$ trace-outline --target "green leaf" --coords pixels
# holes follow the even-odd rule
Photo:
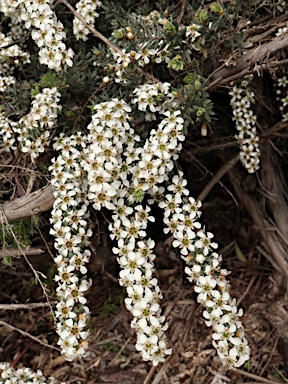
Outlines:
[[[235,245],[235,251],[237,256],[240,261],[246,263],[248,260],[247,259],[236,242]]]

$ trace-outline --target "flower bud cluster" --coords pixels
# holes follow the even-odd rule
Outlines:
[[[86,23],[92,26],[94,25],[95,21],[95,19],[99,17],[99,13],[96,12],[97,7],[101,6],[102,2],[98,0],[81,0],[77,2],[76,7],[76,11],[85,19]],[[73,32],[77,40],[81,39],[85,41],[89,38],[86,36],[90,33],[89,29],[78,19],[75,17],[73,21]]]
[[[32,162],[43,152],[50,142],[50,131],[56,125],[57,115],[61,109],[61,105],[58,104],[61,96],[56,87],[52,88],[44,88],[41,92],[37,94],[32,102],[32,106],[30,112],[24,116],[17,122],[10,121],[2,112],[0,115],[0,136],[3,146],[6,150],[18,148],[15,146],[16,138],[19,142],[21,151],[30,155]]]
[[[50,220],[52,227],[50,231],[55,237],[55,247],[58,253],[54,260],[57,267],[57,273],[54,280],[59,284],[56,290],[59,301],[56,307],[55,317],[57,334],[61,337],[58,342],[66,359],[71,361],[76,357],[84,354],[88,345],[86,340],[89,334],[86,329],[90,315],[84,295],[91,285],[91,281],[86,277],[87,271],[85,264],[89,261],[91,253],[85,248],[88,244],[88,238],[92,235],[92,231],[88,228],[88,202],[86,197],[87,185],[86,179],[82,177],[84,171],[81,167],[82,150],[85,148],[87,139],[80,132],[68,137],[60,136],[53,145],[54,149],[61,152],[57,159],[53,159],[50,168],[52,176],[51,183],[53,187],[55,200]]]
[[[157,63],[161,63],[162,61],[169,62],[170,60],[170,54],[168,50],[168,46],[166,46],[162,49],[153,49],[147,48],[147,43],[142,43],[137,45],[137,51],[126,52],[126,49],[122,49],[121,52],[111,51],[113,56],[114,62],[111,67],[115,74],[115,83],[127,83],[127,73],[126,75],[127,67],[132,63],[137,63],[137,67],[143,67],[151,61],[155,61]],[[159,46],[163,45],[163,41],[159,41]],[[94,66],[98,63],[94,62]]]
[[[238,133],[235,137],[238,141],[240,149],[240,160],[249,173],[254,173],[261,167],[259,166],[260,160],[259,137],[257,134],[255,125],[257,119],[251,107],[255,101],[254,94],[248,87],[249,83],[247,80],[243,80],[240,86],[235,85],[229,93],[232,97],[230,101],[233,113],[233,117]]]
[[[1,10],[5,15],[9,16],[15,12],[20,11],[20,17],[22,21],[27,29],[33,27],[31,35],[32,38],[40,49],[39,52],[39,60],[42,65],[47,65],[49,69],[61,70],[62,65],[73,66],[72,58],[74,54],[71,48],[67,50],[63,39],[65,39],[66,35],[63,24],[58,20],[54,12],[51,8],[49,0],[45,0],[40,2],[27,0],[11,0],[8,4],[4,1]]]
[[[131,56],[129,52],[126,52],[126,49],[123,49],[119,52],[118,52],[111,50],[112,55],[114,60],[114,63],[110,65],[111,71],[112,69],[115,74],[115,82],[118,83],[127,83],[127,80],[125,75],[126,69],[129,65],[131,61]],[[97,65],[97,62],[94,62],[94,65]]]
[[[1,362],[0,365],[0,383],[7,384],[14,383],[25,384],[23,383],[44,384],[65,384],[64,382],[60,383],[55,379],[51,377],[47,379],[45,378],[40,370],[37,370],[37,372],[32,371],[30,368],[23,368],[15,369],[8,363]]]
[[[30,62],[29,53],[23,51],[19,45],[13,43],[12,38],[6,36],[0,31],[0,92],[2,92],[11,84],[15,83],[15,78],[12,76],[15,69],[19,65],[20,60],[25,64]],[[13,45],[9,46],[8,45],[12,43]],[[6,49],[5,46],[8,46]]]
[[[243,328],[239,318],[243,313],[241,309],[237,310],[235,303],[235,299],[232,299],[228,292],[229,283],[226,279],[228,272],[220,267],[221,256],[215,252],[218,246],[213,240],[213,234],[202,229],[201,225],[198,221],[201,215],[201,202],[197,202],[191,197],[189,197],[189,192],[186,188],[188,182],[183,177],[181,170],[178,175],[174,175],[172,182],[167,188],[168,192],[159,203],[159,207],[164,209],[164,222],[167,226],[164,230],[165,234],[171,232],[174,238],[173,246],[180,249],[181,257],[187,264],[185,271],[188,276],[188,280],[195,283],[194,291],[198,293],[197,301],[205,307],[203,314],[207,326],[212,326],[214,332],[212,333],[213,344],[216,349],[219,356],[224,363],[232,367],[240,367],[249,357],[250,351],[245,338]]]
[[[282,73],[282,76],[276,77],[274,80],[274,86],[276,89],[276,99],[280,105],[279,108],[280,111],[282,116],[282,121],[287,123],[288,119],[288,89],[287,84],[288,86],[288,81],[287,77],[285,73]]]

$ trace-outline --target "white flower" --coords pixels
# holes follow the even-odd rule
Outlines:
[[[175,195],[167,194],[165,197],[166,200],[158,204],[160,208],[164,209],[164,216],[167,217],[174,213],[181,213],[182,209],[178,207],[180,207],[180,203],[182,202],[181,195],[177,193]]]
[[[184,232],[184,233],[180,231],[175,234],[175,238],[176,238],[173,242],[173,247],[181,247],[180,251],[182,255],[186,256],[190,252],[194,252],[195,248],[194,243],[195,233],[191,230],[186,229],[188,230]]]
[[[197,237],[200,238],[200,239],[195,242],[195,247],[201,250],[205,256],[207,256],[211,248],[215,249],[218,248],[218,244],[216,243],[211,242],[211,239],[214,237],[212,233],[208,232],[205,234],[204,232],[200,231],[197,232]]]
[[[199,293],[198,294],[198,298],[196,299],[200,302],[204,302],[208,299],[206,298],[211,295],[212,289],[214,289],[217,283],[216,282],[211,276],[199,276],[199,277],[197,280],[197,284],[194,288],[195,292]]]

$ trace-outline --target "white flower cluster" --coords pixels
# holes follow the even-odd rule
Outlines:
[[[179,110],[171,111],[159,106],[156,102],[168,97],[166,108],[173,104],[169,89],[169,83],[139,87],[135,92],[136,96],[133,101],[141,111],[152,111],[164,116],[157,128],[152,130],[142,147],[136,144],[141,140],[129,124],[131,108],[123,101],[116,99],[94,106],[92,120],[88,127],[88,136],[74,135],[69,138],[60,137],[53,148],[62,152],[51,167],[53,178],[52,182],[56,199],[51,221],[54,227],[51,231],[56,237],[55,246],[59,254],[55,259],[58,269],[57,279],[59,286],[57,290],[60,300],[57,314],[61,348],[69,360],[83,353],[88,334],[85,330],[89,312],[83,294],[91,285],[85,278],[86,268],[83,264],[89,260],[90,252],[83,249],[88,243],[87,239],[91,234],[87,228],[87,205],[91,202],[96,210],[106,207],[112,211],[112,222],[109,226],[111,238],[118,243],[113,249],[121,268],[119,282],[127,291],[126,306],[133,316],[131,324],[137,335],[136,349],[141,352],[143,359],[157,365],[171,352],[166,343],[165,331],[168,327],[159,305],[162,296],[157,280],[153,275],[155,256],[153,252],[154,241],[147,238],[147,224],[155,221],[149,206],[156,200],[164,211],[165,233],[172,232],[175,239],[173,245],[180,248],[181,255],[187,264],[186,271],[189,280],[196,282],[195,290],[198,294],[198,301],[206,307],[204,314],[207,325],[214,327],[213,342],[221,359],[231,367],[241,366],[249,357],[249,350],[239,318],[242,314],[228,292],[227,271],[220,268],[221,257],[215,251],[217,244],[212,242],[213,235],[204,231],[198,221],[201,203],[196,203],[185,187],[187,183],[181,172],[173,177],[172,182],[167,188],[169,192],[163,197],[164,188],[158,185],[169,180],[168,175],[173,169],[184,139],[183,130],[183,119]],[[151,92],[152,101],[143,102],[143,93]],[[141,203],[146,193],[151,196],[146,205]]]
[[[109,68],[115,72],[115,82],[118,83],[122,82],[127,84],[127,76],[126,72],[129,65],[136,62],[138,67],[143,67],[151,62],[160,63],[162,62],[169,63],[172,55],[168,48],[170,44],[161,39],[156,48],[148,48],[150,42],[146,42],[137,44],[135,50],[126,52],[126,48],[118,52],[111,50],[114,62],[109,65]],[[153,32],[155,25],[161,22],[159,11],[152,11],[149,15],[145,16],[141,15],[132,14],[137,21],[145,23],[149,29],[152,37],[158,38]],[[114,31],[114,37],[118,33],[122,36],[132,40],[135,38],[134,31],[130,26],[119,30]],[[140,33],[144,35],[146,33],[144,29],[140,28]],[[96,61],[93,65],[97,65]]]
[[[171,350],[167,349],[164,331],[167,327],[165,319],[161,314],[159,302],[162,297],[157,283],[157,279],[153,277],[153,261],[155,256],[152,252],[154,242],[146,237],[146,229],[148,221],[154,221],[153,217],[149,215],[150,207],[145,208],[140,204],[133,207],[128,205],[134,201],[136,190],[130,180],[136,172],[136,165],[140,158],[142,149],[134,146],[140,139],[130,127],[128,113],[132,110],[125,102],[114,99],[107,103],[102,103],[94,107],[95,113],[89,126],[91,137],[90,153],[85,156],[88,160],[84,168],[88,175],[88,200],[92,201],[94,209],[100,209],[103,205],[113,210],[113,223],[110,224],[111,238],[117,240],[118,248],[114,246],[113,251],[118,257],[118,261],[121,268],[119,283],[126,288],[129,297],[125,299],[126,308],[134,315],[131,325],[135,330],[137,334],[136,349],[140,351],[144,360],[150,360],[155,365],[164,360],[165,355],[170,354]]]
[[[229,93],[232,97],[230,101],[233,113],[233,119],[235,122],[236,127],[239,133],[235,136],[239,143],[240,151],[240,160],[249,173],[254,173],[261,167],[259,166],[260,160],[259,137],[257,134],[255,125],[257,117],[255,115],[251,107],[254,102],[254,94],[248,87],[250,81],[243,80],[240,86],[235,85]]]
[[[171,60],[172,53],[169,49],[170,43],[163,38],[158,43],[157,48],[147,48],[151,44],[147,42],[137,44],[135,51],[126,52],[126,49],[122,49],[121,52],[111,51],[115,63],[109,65],[116,75],[115,82],[120,83],[120,82],[127,83],[127,67],[132,63],[137,62],[138,67],[145,67],[149,62],[159,63],[164,62],[168,64]],[[136,15],[134,14],[135,19],[145,23],[150,30],[151,37],[157,39],[159,38],[154,34],[155,24],[159,24],[165,27],[165,25],[169,23],[169,20],[165,18],[160,18],[159,12],[153,10],[148,16]],[[192,48],[196,50],[200,50],[205,41],[201,36],[201,34],[196,30],[201,27],[194,24],[187,26],[181,26],[181,30],[185,28],[185,33],[188,40],[184,43],[192,44]],[[132,41],[134,38],[134,32],[131,27],[127,27],[114,31],[114,37],[118,34],[123,38],[125,37]],[[145,30],[140,28],[140,32],[145,35]],[[179,49],[180,47],[173,47],[173,51]],[[97,65],[96,61],[93,65]]]
[[[145,23],[147,26],[152,27],[153,27],[155,22],[157,22],[158,23],[161,16],[159,11],[155,10],[154,10],[147,15],[141,15],[133,13],[132,14],[135,18],[135,19]]]
[[[140,85],[132,92],[136,97],[132,101],[133,104],[138,103],[138,109],[145,112],[145,120],[148,121],[156,120],[156,112],[163,114],[167,110],[172,109],[173,105],[173,94],[169,91],[170,83],[162,83],[150,84],[146,84]]]
[[[158,365],[159,362],[163,362],[166,355],[171,353],[171,349],[168,349],[166,345],[166,338],[164,332],[169,325],[165,322],[165,317],[161,315],[161,311],[159,303],[162,297],[157,279],[153,276],[153,272],[155,255],[153,254],[154,242],[150,239],[146,239],[147,235],[146,230],[148,221],[155,221],[154,217],[149,215],[150,207],[139,204],[133,207],[126,205],[124,199],[120,198],[115,202],[117,214],[113,215],[114,223],[109,226],[111,233],[111,237],[117,240],[118,247],[113,247],[113,252],[118,255],[118,261],[121,268],[119,283],[126,288],[128,296],[125,300],[126,308],[130,311],[133,316],[131,326],[135,331],[137,335],[136,349],[141,352],[144,361],[152,361],[153,365]]]
[[[15,78],[12,76],[15,69],[20,63],[20,59],[24,64],[30,62],[29,53],[23,51],[19,45],[13,43],[12,38],[6,36],[0,31],[0,92],[2,92],[11,84],[15,83]],[[5,47],[12,43],[13,45],[10,46],[6,48]]]
[[[214,251],[219,245],[212,242],[213,235],[202,230],[198,220],[201,214],[200,210],[201,204],[189,196],[189,192],[186,188],[187,182],[183,177],[183,173],[179,171],[179,175],[174,176],[171,183],[167,188],[168,192],[159,204],[160,208],[164,209],[164,222],[167,226],[164,233],[172,232],[174,239],[173,246],[180,248],[180,252],[187,265],[185,272],[189,275],[188,280],[196,282],[195,290],[198,294],[198,301],[207,308],[204,313],[208,327],[212,325],[214,329],[213,338],[213,344],[223,362],[233,367],[241,366],[249,357],[250,352],[244,334],[242,325],[238,318],[242,315],[242,310],[237,311],[235,300],[231,298],[228,292],[228,283],[226,279],[227,271],[220,268],[221,256]],[[152,198],[155,193],[159,195],[163,194],[163,187],[158,188],[156,184],[168,179],[167,175],[174,167],[173,160],[177,160],[177,153],[183,148],[181,143],[185,138],[183,131],[183,119],[179,116],[180,111],[171,112],[167,111],[157,130],[152,130],[143,148],[142,161],[138,161],[138,167],[134,172],[137,176],[137,183],[133,182],[135,186],[141,185],[141,190],[151,192]],[[139,103],[139,109],[148,109],[150,103],[142,104],[141,93],[137,90],[138,100],[132,100]]]
[[[149,221],[155,221],[154,217],[150,215],[150,207],[140,204],[146,192],[152,196],[148,203],[153,203],[153,198],[159,191],[158,184],[168,179],[167,175],[174,166],[173,160],[177,159],[177,153],[183,148],[178,142],[184,140],[183,132],[183,119],[179,116],[180,111],[171,112],[162,110],[161,113],[165,116],[156,129],[152,130],[143,147],[134,148],[135,143],[131,143],[129,151],[124,152],[127,177],[123,181],[125,188],[120,191],[120,199],[113,202],[116,206],[116,214],[112,216],[114,223],[109,226],[113,239],[117,240],[119,246],[112,249],[118,256],[118,260],[122,269],[120,273],[120,284],[126,286],[128,297],[125,301],[126,307],[135,316],[131,324],[137,334],[136,349],[140,351],[144,360],[151,360],[154,365],[164,361],[165,356],[171,353],[171,349],[167,349],[164,331],[169,327],[165,322],[165,317],[161,315],[159,303],[162,297],[157,279],[153,277],[154,257],[153,250],[154,244],[153,240],[147,238],[146,228]],[[148,103],[140,106],[141,96],[132,102],[139,102],[138,108],[145,111],[150,107]],[[169,83],[163,87],[168,92]],[[157,84],[153,87],[157,89]]]
[[[79,133],[68,138],[61,137],[56,141],[54,148],[62,152],[53,162],[51,169],[55,200],[51,221],[53,225],[52,234],[56,236],[55,246],[59,254],[55,259],[58,269],[58,274],[56,278],[58,285],[57,291],[60,301],[57,307],[57,331],[60,337],[59,343],[68,360],[72,360],[76,356],[84,354],[87,343],[88,332],[84,331],[89,317],[89,309],[85,306],[86,300],[83,296],[91,284],[85,277],[87,270],[84,264],[89,261],[90,251],[84,249],[88,244],[87,238],[91,236],[91,230],[87,229],[87,220],[88,215],[87,206],[91,202],[96,210],[100,210],[104,206],[110,209],[116,208],[112,202],[118,194],[121,182],[117,179],[125,178],[124,173],[120,171],[119,163],[123,150],[123,145],[129,135],[133,138],[128,121],[129,117],[125,112],[132,110],[124,102],[114,99],[109,102],[99,104],[94,107],[94,114],[88,128],[89,132],[87,136],[83,136]]]
[[[100,210],[104,206],[109,209],[115,209],[112,200],[118,196],[122,181],[127,177],[125,172],[121,172],[122,160],[122,156],[127,137],[133,137],[129,123],[129,117],[128,112],[132,110],[125,102],[117,99],[113,99],[108,102],[104,102],[94,106],[93,111],[92,121],[88,126],[89,133],[88,137],[90,144],[85,153],[85,160],[82,164],[87,174],[88,186],[88,199],[96,210]]]
[[[276,95],[277,95],[276,99],[279,103],[280,104],[279,109],[282,115],[282,121],[287,123],[288,119],[288,92],[287,90],[288,80],[286,75],[282,75],[282,77],[277,77],[279,78],[274,79],[274,85],[276,89]]]
[[[194,289],[198,294],[197,300],[206,308],[203,314],[207,326],[212,326],[214,333],[212,334],[213,344],[216,349],[219,356],[224,363],[231,367],[239,367],[249,358],[250,352],[239,317],[243,314],[243,310],[237,310],[236,304],[236,300],[231,298],[228,292],[227,270],[220,269],[221,256],[214,251],[219,246],[212,241],[213,237],[212,233],[206,232],[199,222],[201,202],[197,202],[191,197],[189,197],[189,192],[186,188],[187,182],[183,177],[183,173],[180,170],[179,174],[174,176],[171,183],[167,188],[168,192],[159,204],[160,208],[164,209],[164,223],[168,226],[164,230],[165,233],[171,232],[174,238],[173,246],[180,249],[181,256],[187,265],[185,271],[188,276],[188,280],[196,284]]]
[[[81,0],[77,2],[76,7],[76,11],[84,18],[87,23],[88,24],[92,26],[94,25],[95,19],[99,17],[99,13],[96,12],[97,7],[101,6],[102,2],[98,0]],[[75,36],[77,40],[81,39],[85,41],[89,38],[86,36],[90,33],[89,29],[78,19],[75,17],[73,21],[73,31]]]
[[[10,22],[8,23],[9,31],[7,31],[7,36],[11,37],[14,41],[18,40],[22,38],[27,34],[27,30],[23,25],[21,18],[21,13],[19,9],[19,8],[13,10],[13,11],[14,12],[9,14]],[[24,38],[23,41],[19,41],[19,43],[22,48],[27,46]],[[2,0],[1,3],[0,8],[2,5]],[[6,0],[3,1],[4,4]]]
[[[0,5],[0,12],[10,19],[9,24],[8,22],[9,31],[7,31],[7,36],[11,38],[14,42],[17,40],[22,38],[28,31],[24,26],[22,22],[21,15],[21,7],[14,8],[18,4],[14,3],[12,4],[11,0],[1,0]],[[24,41],[20,41],[19,43],[22,48],[26,47],[25,40]]]
[[[89,213],[87,209],[88,203],[86,198],[87,182],[82,176],[84,171],[81,167],[82,152],[87,139],[78,133],[66,138],[61,134],[54,144],[54,149],[61,152],[57,159],[53,159],[50,168],[55,199],[50,221],[53,226],[49,232],[55,236],[55,247],[58,253],[54,260],[57,267],[57,273],[54,280],[59,284],[56,290],[59,300],[55,314],[56,320],[56,330],[60,337],[58,342],[67,360],[72,361],[75,357],[83,355],[88,345],[86,340],[88,336],[87,323],[90,317],[89,309],[86,305],[85,292],[91,287],[91,281],[86,278],[87,270],[85,264],[89,261],[91,253],[85,248],[88,244],[88,238],[92,235],[92,231],[87,228],[87,220]]]
[[[44,88],[41,92],[37,94],[32,102],[32,106],[30,112],[24,116],[17,122],[10,121],[3,113],[0,113],[0,137],[2,142],[2,146],[7,150],[12,149],[16,149],[15,143],[16,137],[20,144],[21,151],[30,155],[32,162],[39,156],[39,154],[44,152],[46,146],[48,146],[50,142],[50,131],[54,126],[56,124],[57,114],[61,109],[61,107],[58,103],[61,96],[56,87],[51,88]]]
[[[51,221],[54,227],[50,232],[56,236],[55,246],[59,254],[55,261],[58,268],[56,279],[60,284],[57,290],[60,300],[58,314],[58,330],[61,348],[69,359],[83,353],[83,342],[80,342],[82,349],[78,350],[79,340],[71,332],[71,327],[79,317],[79,309],[72,306],[76,304],[75,294],[71,296],[71,288],[63,279],[63,275],[78,295],[81,288],[76,291],[77,285],[84,285],[83,293],[89,285],[75,274],[75,266],[69,261],[83,253],[83,235],[88,236],[82,217],[80,224],[83,232],[81,237],[77,228],[71,229],[71,221],[67,214],[73,207],[74,215],[78,210],[77,191],[81,188],[83,195],[82,210],[85,215],[87,205],[90,201],[97,210],[104,206],[112,210],[114,223],[110,225],[111,237],[118,239],[118,248],[114,247],[121,269],[119,282],[127,287],[128,297],[124,302],[134,317],[131,324],[137,333],[137,347],[145,360],[151,360],[156,366],[171,350],[167,349],[164,331],[167,327],[158,302],[162,297],[156,280],[152,275],[154,255],[152,254],[153,240],[145,240],[147,221],[152,221],[153,217],[149,216],[150,207],[144,208],[139,204],[134,207],[126,205],[135,201],[136,195],[150,189],[156,190],[156,183],[164,180],[166,171],[174,166],[170,159],[172,153],[178,148],[174,133],[174,122],[177,118],[167,112],[167,116],[159,126],[164,132],[162,142],[167,144],[167,149],[170,153],[161,155],[156,146],[160,146],[156,130],[143,148],[134,148],[139,138],[130,127],[128,113],[132,110],[125,102],[115,99],[95,106],[92,121],[88,127],[89,133],[82,141],[81,152],[76,151],[75,146],[70,143],[76,139],[60,137],[53,148],[62,152],[51,167],[55,200]],[[79,336],[85,340],[87,335],[83,330],[85,320],[81,312],[82,323],[77,325]],[[152,161],[153,169],[147,163],[148,157],[152,155],[151,148],[160,158]],[[81,186],[75,184],[78,173],[81,180]],[[79,300],[83,307],[85,300],[81,295]],[[62,306],[67,314],[65,319],[62,313]],[[143,180],[147,181],[145,185],[139,184]],[[84,307],[87,315],[89,310]],[[156,169],[159,174],[156,179]],[[168,131],[172,131],[171,138]],[[128,248],[130,253],[125,253]]]
[[[129,65],[136,62],[138,66],[143,67],[151,61],[156,63],[160,63],[163,61],[169,64],[171,54],[168,49],[170,45],[167,45],[162,48],[157,48],[152,49],[147,47],[148,43],[142,43],[137,45],[137,51],[132,51],[126,52],[126,49],[122,49],[121,52],[111,51],[114,61],[114,63],[110,65],[116,75],[115,80],[116,83],[127,83],[127,77],[126,72]],[[163,46],[163,39],[159,43],[159,47]],[[94,65],[97,65],[97,62],[94,62]]]
[[[24,368],[14,369],[9,363],[5,363],[1,362],[0,365],[0,384],[13,384],[11,383],[19,384],[29,383],[38,384],[65,384],[64,382],[60,383],[55,379],[51,377],[47,379],[45,378],[40,370],[37,370],[37,372],[33,372],[30,368]]]
[[[70,47],[67,51],[63,38],[64,40],[66,36],[63,24],[58,20],[54,12],[51,8],[49,0],[38,1],[22,0],[12,0],[10,1],[4,0],[2,5],[2,0],[0,11],[9,16],[15,12],[20,12],[20,18],[25,24],[25,28],[33,27],[31,35],[32,38],[40,49],[39,52],[39,60],[41,64],[46,65],[51,69],[60,70],[63,65],[73,66],[72,58],[74,53]]]
[[[153,253],[154,242],[150,239],[146,239],[146,228],[149,221],[155,221],[154,217],[149,215],[150,207],[139,204],[133,208],[125,207],[122,219],[116,216],[116,222],[110,228],[113,234],[118,233],[118,248],[113,250],[120,255],[120,260],[124,268],[120,276],[120,284],[126,285],[129,298],[125,300],[126,306],[134,316],[132,327],[136,329],[137,335],[136,349],[141,351],[144,360],[151,360],[156,365],[164,360],[165,356],[171,353],[171,349],[167,349],[164,332],[168,326],[165,322],[165,318],[161,315],[159,301],[162,297],[157,280],[152,275],[153,261],[155,257]],[[167,111],[163,119],[156,130],[152,130],[139,155],[135,167],[132,167],[132,178],[129,190],[128,201],[142,202],[145,192],[152,195],[152,199],[147,202],[152,204],[156,195],[162,190],[157,185],[168,179],[167,175],[174,166],[173,160],[177,159],[177,153],[183,147],[178,142],[185,138],[182,134],[183,126],[183,119],[179,116],[180,111],[171,112]]]

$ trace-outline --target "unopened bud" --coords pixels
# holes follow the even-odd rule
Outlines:
[[[128,32],[127,35],[126,35],[129,40],[133,40],[134,38],[134,34],[132,32]]]

